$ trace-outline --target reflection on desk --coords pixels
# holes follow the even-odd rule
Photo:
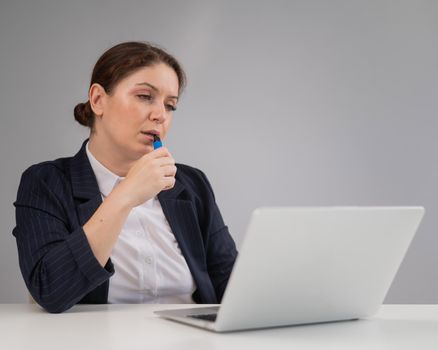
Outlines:
[[[187,307],[187,305],[149,305],[145,304],[125,305],[78,305],[63,314],[49,314],[34,304],[1,304],[0,309],[0,323],[1,327],[0,348],[5,350],[20,349],[32,350],[41,349],[47,350],[84,349],[179,349],[201,350],[214,349],[270,349],[394,349],[438,349],[438,305],[383,305],[376,316],[365,320],[279,328],[219,334],[162,319],[152,313],[156,310],[170,308]]]

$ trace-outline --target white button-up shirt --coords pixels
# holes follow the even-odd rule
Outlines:
[[[196,288],[193,278],[163,211],[158,198],[154,197],[141,205],[133,208],[129,214],[124,224],[111,254],[111,259],[114,265],[115,272],[110,281],[109,286],[108,303],[193,303],[192,294]],[[113,189],[123,178],[113,173],[99,162],[91,153],[87,143],[86,152],[94,172],[103,200],[107,197]]]

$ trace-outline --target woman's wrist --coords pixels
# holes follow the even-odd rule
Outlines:
[[[132,200],[129,195],[126,194],[126,191],[124,191],[124,185],[123,180],[118,186],[114,188],[112,192],[108,195],[107,200],[113,201],[119,206],[121,210],[131,210],[134,206],[132,202]]]

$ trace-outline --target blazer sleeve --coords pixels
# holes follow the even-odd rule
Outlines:
[[[20,268],[26,285],[35,301],[48,311],[54,313],[62,312],[73,306],[89,292],[108,279],[115,272],[110,261],[104,269],[99,263],[92,252],[82,227],[71,228],[71,216],[76,215],[74,207],[65,204],[74,202],[68,196],[66,181],[59,170],[52,166],[40,167],[33,166],[23,173],[14,205],[16,209],[16,226],[13,230],[13,234],[16,238]]]
[[[206,248],[207,267],[209,275],[215,289],[216,294],[219,304],[221,301],[236,259],[238,254],[235,243],[230,233],[228,228],[225,224],[218,206],[216,202],[214,193],[211,184],[204,173],[198,169],[201,175],[207,195],[205,196],[203,206],[208,209],[204,213],[204,229],[207,233],[205,242]]]

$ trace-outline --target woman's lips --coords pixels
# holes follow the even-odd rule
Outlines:
[[[154,139],[153,135],[144,133],[141,133],[144,138],[145,139],[150,142],[153,142]]]

